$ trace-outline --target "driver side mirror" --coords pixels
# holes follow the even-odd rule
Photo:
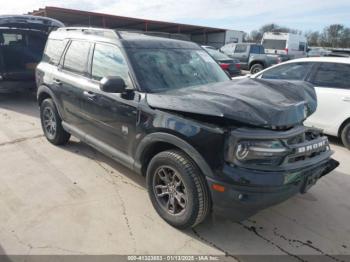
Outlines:
[[[126,89],[126,85],[124,81],[121,77],[117,76],[113,76],[109,77],[103,77],[100,82],[100,89],[105,92],[110,93],[123,93]]]

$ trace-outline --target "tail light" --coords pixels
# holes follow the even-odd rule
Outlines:
[[[241,68],[241,66],[238,62],[237,64],[236,62],[235,67],[240,70]]]
[[[230,64],[226,63],[219,63],[220,67],[224,70],[230,69],[229,68]]]
[[[286,48],[284,49],[287,55],[288,55],[288,50],[289,52],[288,48]]]

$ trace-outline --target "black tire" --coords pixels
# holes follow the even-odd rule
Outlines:
[[[45,136],[49,142],[55,145],[62,145],[66,144],[69,140],[70,138],[70,134],[63,129],[62,124],[62,120],[59,115],[56,107],[52,99],[48,98],[43,101],[40,106],[40,115],[42,128],[45,135]],[[52,118],[48,119],[48,115],[52,116]],[[51,128],[49,127],[48,122],[50,122],[51,126]],[[55,128],[52,128],[54,124]]]
[[[341,139],[343,143],[345,146],[346,147],[350,150],[350,123],[347,123],[342,130],[341,135]]]
[[[259,64],[255,64],[251,66],[250,71],[251,74],[255,74],[263,70],[264,69],[263,65]]]
[[[149,196],[154,207],[157,212],[166,222],[175,227],[181,229],[193,227],[202,222],[208,215],[210,207],[210,202],[208,190],[204,177],[197,166],[186,154],[179,150],[168,150],[160,153],[153,157],[147,169],[147,183]],[[166,185],[158,185],[157,181],[164,182],[160,175],[165,168],[170,175],[172,169],[176,175],[172,175],[173,181],[178,184],[180,179],[182,184],[178,188],[175,185],[175,191],[176,191],[173,204],[173,208],[168,209],[171,196],[168,193],[168,205],[161,202],[166,202],[166,196],[160,197],[158,196],[156,186],[168,187],[166,183],[163,183]],[[178,194],[183,195],[183,201],[178,200]],[[185,207],[181,210],[180,202]],[[163,187],[161,190],[163,195]],[[169,192],[169,188],[165,190]],[[176,210],[176,205],[178,206]],[[176,214],[174,213],[180,211]]]

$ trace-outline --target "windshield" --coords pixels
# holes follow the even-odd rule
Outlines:
[[[216,50],[209,48],[205,48],[205,49],[214,59],[219,61],[222,60],[231,60],[231,58],[224,54]]]
[[[286,47],[286,40],[278,40],[268,39],[264,39],[263,41],[263,45],[265,49],[271,49],[284,50]]]
[[[126,49],[137,78],[143,90],[149,92],[158,92],[181,88],[220,82],[231,80],[210,55],[203,50],[185,49],[139,49],[133,48],[131,49]]]

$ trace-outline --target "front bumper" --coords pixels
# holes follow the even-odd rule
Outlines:
[[[340,164],[331,158],[322,163],[298,170],[275,172],[273,175],[276,179],[269,184],[263,184],[265,172],[254,172],[255,179],[252,179],[252,171],[236,167],[227,168],[224,172],[233,172],[248,173],[251,179],[249,182],[245,181],[238,183],[230,183],[224,182],[219,179],[215,179],[207,177],[207,182],[210,189],[213,207],[213,212],[218,215],[228,217],[237,220],[242,220],[252,215],[260,210],[283,201],[298,193],[305,193],[316,181],[336,168]],[[225,187],[225,192],[218,192],[213,189],[213,184],[218,184]],[[257,184],[251,184],[255,180]],[[280,181],[278,186],[276,181]]]

